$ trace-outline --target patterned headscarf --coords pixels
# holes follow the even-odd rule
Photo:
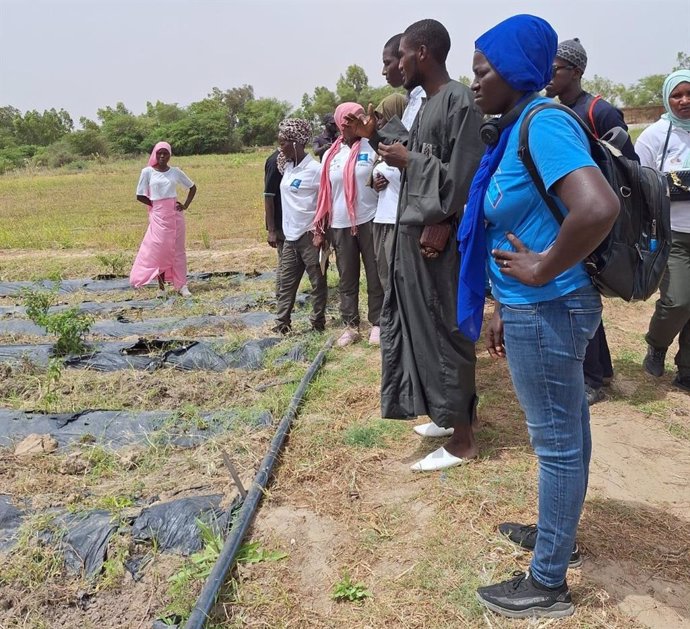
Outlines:
[[[556,53],[556,57],[560,58],[580,69],[584,75],[587,64],[587,54],[584,48],[581,44],[579,38],[574,38],[574,39],[562,41],[558,45]]]
[[[161,141],[156,144],[153,149],[150,155],[148,162],[148,166],[152,167],[156,165],[158,160],[157,159],[157,152],[161,149],[166,149],[172,157],[172,152],[171,147],[169,143],[164,141]]]
[[[296,118],[286,118],[279,123],[279,135],[287,141],[304,146],[307,144],[311,136],[311,126],[307,120]],[[287,163],[293,160],[280,151],[277,157],[277,167],[280,173],[283,174]]]
[[[332,191],[329,172],[332,159],[339,151],[343,141],[342,131],[346,116],[350,114],[357,115],[365,113],[363,107],[355,102],[342,103],[336,108],[334,116],[336,124],[341,132],[325,156],[322,166],[316,213],[314,225],[317,232],[323,233],[328,226],[330,215],[332,211]],[[350,218],[352,235],[357,233],[356,214],[355,204],[357,193],[355,177],[355,165],[359,151],[360,139],[357,139],[350,148],[350,153],[343,169],[343,184],[348,214]]]
[[[690,83],[690,70],[685,69],[676,71],[667,76],[662,86],[663,103],[667,113],[661,115],[662,119],[672,122],[674,126],[690,131],[690,120],[680,118],[674,114],[670,106],[669,99],[671,92],[681,83],[686,82]]]

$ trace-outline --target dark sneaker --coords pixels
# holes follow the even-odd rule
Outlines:
[[[526,525],[522,525],[518,523],[507,522],[499,525],[498,530],[503,535],[510,541],[520,547],[529,551],[533,551],[535,547],[537,538],[537,524]],[[569,568],[576,568],[582,565],[582,557],[577,543],[576,543],[571,554],[569,562]]]
[[[678,373],[673,380],[672,385],[685,391],[690,392],[690,376],[682,376]]]
[[[291,326],[286,324],[280,323],[279,323],[272,328],[271,327],[271,331],[278,334],[285,335],[289,334],[291,331]]]
[[[603,400],[605,396],[603,391],[601,387],[597,388],[592,387],[588,385],[585,385],[585,389],[588,405],[590,406],[599,402]]]
[[[661,377],[664,373],[664,363],[667,349],[657,349],[648,345],[647,354],[643,361],[643,367],[648,374],[657,377]]]
[[[478,600],[490,610],[501,615],[512,618],[525,618],[538,617],[561,618],[572,615],[574,611],[570,591],[566,582],[558,588],[552,590],[536,584],[528,573],[515,572],[512,579],[496,584],[478,588],[476,596]]]

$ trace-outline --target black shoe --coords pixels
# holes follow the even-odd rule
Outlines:
[[[597,388],[592,387],[588,385],[585,385],[585,388],[588,405],[590,406],[598,402],[602,401],[605,397],[601,387]]]
[[[664,373],[664,363],[667,349],[657,349],[648,345],[647,354],[643,361],[643,366],[646,372],[655,377],[661,377]]]
[[[313,332],[321,333],[325,332],[325,324],[312,324],[311,328]]]
[[[533,551],[535,547],[537,538],[537,524],[526,525],[522,525],[518,523],[507,522],[499,525],[498,530],[503,535],[510,541],[520,547],[529,551]],[[569,560],[569,568],[576,568],[582,565],[582,555],[576,542]]]
[[[690,376],[682,376],[678,373],[673,380],[672,385],[676,387],[685,391],[690,392]]]
[[[570,591],[566,582],[558,588],[551,589],[535,584],[529,573],[515,572],[512,579],[496,584],[478,588],[476,596],[478,600],[490,610],[501,615],[512,618],[522,618],[539,617],[560,618],[572,615],[574,611]]]
[[[278,334],[285,335],[289,334],[291,331],[291,326],[286,324],[280,323],[279,323],[272,328],[271,327],[271,331]]]

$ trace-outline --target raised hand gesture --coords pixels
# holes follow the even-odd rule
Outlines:
[[[345,122],[358,137],[371,138],[376,129],[376,118],[373,105],[370,103],[366,114],[361,114],[357,115],[353,114],[347,114],[345,117]]]

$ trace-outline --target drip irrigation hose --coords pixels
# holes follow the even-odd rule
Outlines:
[[[334,343],[334,338],[330,338],[319,352],[302,379],[287,409],[280,422],[272,441],[243,503],[236,520],[213,568],[204,584],[196,603],[183,629],[203,629],[217,598],[218,593],[235,561],[236,555],[255,514],[279,453],[307,389],[309,385],[323,363],[327,353]]]

